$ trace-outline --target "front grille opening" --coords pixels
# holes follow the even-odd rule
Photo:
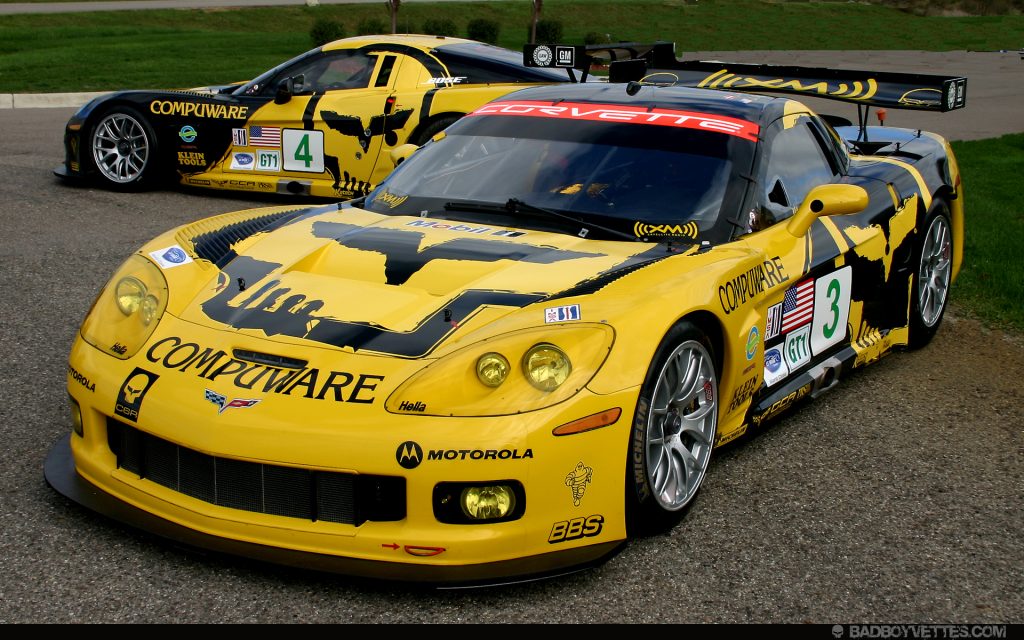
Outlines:
[[[107,418],[108,444],[120,468],[175,491],[215,505],[252,512],[310,520],[340,523],[358,526],[367,521],[399,521],[406,517],[406,487],[405,478],[317,471],[216,457],[186,448],[141,431],[112,418]]]

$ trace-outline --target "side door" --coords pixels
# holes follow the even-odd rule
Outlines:
[[[382,149],[386,118],[391,104],[392,80],[401,60],[397,55],[345,49],[325,52],[303,60],[282,72],[265,90],[276,95],[275,99],[257,111],[250,119],[245,131],[237,132],[234,146],[249,156],[242,159],[252,161],[253,171],[276,175],[293,192],[330,197],[355,197],[368,192],[373,171]],[[232,158],[230,170],[245,170]],[[282,94],[276,89],[284,83],[291,87]]]
[[[794,236],[788,224],[811,190],[821,185],[850,183],[846,171],[848,160],[833,146],[823,125],[809,112],[796,112],[785,115],[766,126],[762,153],[755,169],[754,192],[748,212],[746,242],[783,266],[788,282],[762,299],[764,362],[764,386],[759,398],[772,400],[777,394],[790,402],[819,389],[805,381],[819,377],[819,370],[850,338],[851,310],[856,304],[853,294],[855,288],[865,288],[864,278],[871,276],[852,268],[849,259],[856,246],[840,230],[836,220],[850,216],[817,217],[801,236]],[[764,415],[765,404],[755,408],[755,424],[758,410]]]

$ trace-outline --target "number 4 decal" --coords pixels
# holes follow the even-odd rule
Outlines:
[[[324,173],[324,139],[322,131],[289,129],[285,129],[283,133],[283,167],[285,171],[290,171],[310,173]]]
[[[852,279],[852,270],[849,265],[815,280],[814,309],[811,333],[811,350],[816,356],[846,338],[850,304],[850,295]]]

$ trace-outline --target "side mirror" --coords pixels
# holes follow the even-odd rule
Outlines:
[[[859,186],[844,184],[829,184],[818,186],[811,190],[787,225],[788,232],[796,237],[803,237],[813,222],[818,218],[824,216],[852,214],[862,211],[866,208],[869,200],[866,190]]]
[[[288,77],[278,83],[275,98],[275,104],[284,104],[290,101],[290,100],[294,94],[294,78]]]
[[[420,148],[416,145],[408,143],[394,148],[390,153],[390,158],[395,167],[399,166],[403,162]]]

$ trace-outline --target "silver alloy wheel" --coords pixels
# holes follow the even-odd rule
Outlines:
[[[931,222],[924,238],[921,254],[918,277],[918,306],[923,324],[929,328],[934,326],[941,317],[949,290],[951,275],[951,236],[947,219],[939,214]]]
[[[144,126],[132,116],[124,113],[112,113],[103,118],[94,128],[92,136],[92,152],[95,166],[104,177],[113,182],[123,184],[135,182],[143,175],[149,156],[149,141]]]
[[[676,512],[686,506],[697,492],[709,463],[717,421],[717,381],[713,360],[702,343],[690,340],[682,343],[673,350],[659,373],[652,396],[651,407],[646,427],[646,465],[649,482],[656,500],[663,509]]]

